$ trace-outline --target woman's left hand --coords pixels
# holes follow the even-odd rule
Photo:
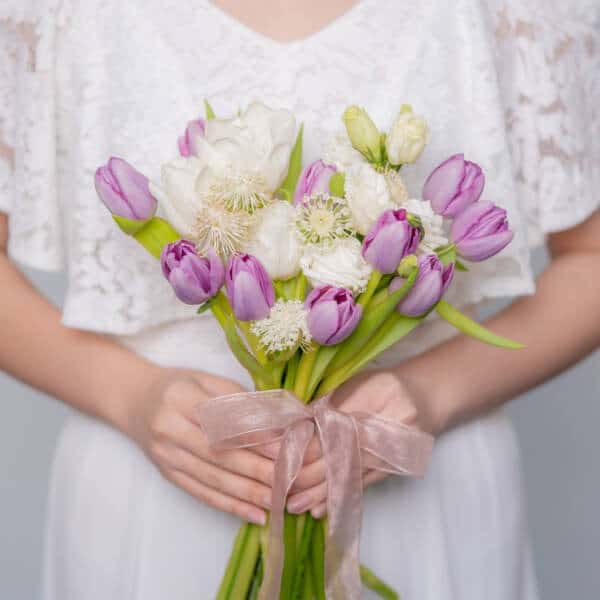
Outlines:
[[[402,382],[399,376],[390,371],[375,371],[361,374],[342,386],[333,396],[332,403],[342,412],[369,412],[398,423],[428,431],[432,429],[427,422],[426,411],[419,408],[417,401]],[[292,488],[287,505],[287,511],[298,514],[310,511],[316,519],[325,516],[327,490],[324,461],[319,450],[315,454],[315,448],[318,444],[316,439],[311,443],[312,449],[308,453],[309,460],[302,469]],[[363,486],[368,486],[385,478],[387,474],[366,469],[363,473]]]

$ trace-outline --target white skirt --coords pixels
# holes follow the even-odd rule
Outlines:
[[[75,413],[68,419],[59,439],[52,473],[47,521],[42,600],[211,600],[215,595],[240,521],[200,503],[162,478],[156,469],[130,440],[100,421]],[[517,442],[510,422],[501,410],[442,435],[437,441],[430,468],[424,480],[392,478],[366,491],[360,560],[397,589],[405,600],[537,600],[536,581],[529,548]],[[199,318],[194,321],[167,325],[121,341],[137,352],[162,365],[196,368],[231,377],[249,385],[247,376],[230,355],[216,324],[210,318]],[[396,351],[384,360],[398,360],[446,336],[450,332],[435,322],[415,333],[408,350]]]

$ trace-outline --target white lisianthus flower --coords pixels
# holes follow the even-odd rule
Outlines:
[[[420,219],[424,229],[424,236],[418,248],[418,253],[423,254],[432,254],[436,248],[443,246],[449,243],[444,227],[444,218],[433,211],[430,203],[422,200],[414,198],[402,203],[402,207],[406,209],[409,213],[416,216]]]
[[[289,202],[278,201],[255,212],[255,223],[250,234],[249,240],[243,244],[243,251],[256,256],[263,265],[271,278],[275,280],[286,280],[298,274],[300,270],[300,260],[301,250],[300,243],[295,233],[296,210]]]
[[[366,163],[349,168],[346,173],[345,186],[346,200],[352,216],[352,223],[359,233],[366,235],[379,217],[385,210],[397,207],[397,203],[393,198],[385,175],[377,171]]]
[[[402,108],[398,116],[392,126],[386,138],[386,149],[389,162],[394,165],[399,165],[413,163],[420,157],[428,141],[428,127],[424,118],[414,113],[411,106],[405,104]]]
[[[337,133],[334,137],[324,148],[322,159],[326,164],[330,164],[335,166],[338,172],[344,172],[350,167],[363,164],[369,164],[365,157],[353,147],[346,133]]]
[[[292,114],[285,110],[273,110],[260,103],[253,103],[239,116],[233,119],[214,119],[207,121],[204,136],[197,139],[196,155],[188,158],[178,158],[162,167],[162,186],[151,185],[152,192],[159,201],[161,211],[169,222],[184,236],[196,242],[200,248],[211,244],[222,257],[238,251],[247,239],[254,211],[272,202],[275,193],[285,178],[295,137],[296,123]]]
[[[359,240],[355,238],[346,238],[337,240],[328,246],[315,245],[307,246],[301,259],[301,268],[313,287],[325,285],[347,288],[356,294],[364,290],[368,283],[372,270],[371,266],[365,261],[362,255],[362,246]]]

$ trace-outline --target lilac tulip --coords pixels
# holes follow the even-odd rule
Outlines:
[[[95,184],[96,190],[101,200],[113,215],[136,221],[145,221],[153,217],[156,211],[157,202],[150,192],[148,178],[134,168],[127,162],[121,158],[111,157],[107,164],[98,168],[95,174]]]
[[[463,154],[457,154],[450,157],[436,168],[427,179],[423,189],[423,198],[431,203],[433,210],[440,215],[448,217],[457,217],[466,207],[479,200],[485,185],[485,176],[480,166],[475,163],[466,161]]]
[[[509,228],[506,211],[490,202],[479,202],[469,207],[454,220],[450,233],[450,238],[455,244],[459,255],[470,261],[477,262],[482,261],[496,254],[509,244],[513,237],[513,233]]]
[[[188,157],[197,154],[197,139],[205,136],[206,121],[201,118],[196,120],[190,121],[187,125],[184,135],[178,138],[178,145],[180,153],[182,157]]]
[[[224,283],[225,271],[223,262],[211,248],[206,257],[198,255],[194,244],[187,240],[180,240],[174,243],[167,244],[164,248],[161,255],[161,266],[164,275],[171,285],[177,297],[184,303],[194,305],[200,305],[216,295]]]
[[[355,303],[351,292],[347,289],[327,285],[312,290],[305,301],[305,306],[308,311],[308,324],[311,335],[319,343],[325,345],[335,345],[345,340],[354,330],[362,317],[362,306]]]
[[[302,202],[305,196],[310,196],[317,193],[329,193],[329,183],[331,178],[337,171],[336,167],[325,163],[321,160],[317,160],[306,167],[301,174],[297,184],[294,196],[294,206]]]
[[[226,285],[228,296],[236,318],[242,321],[250,321],[264,319],[269,315],[270,309],[275,304],[275,294],[272,282],[260,261],[254,256],[247,254],[241,254],[230,257],[226,272]]]
[[[417,317],[423,315],[439,302],[449,286],[454,274],[454,262],[445,267],[435,254],[420,256],[418,261],[419,271],[415,283],[404,299],[400,303],[396,309],[402,314],[413,317]],[[397,277],[390,283],[389,291],[394,292],[405,283],[405,278]]]
[[[397,210],[386,210],[380,217],[364,239],[362,253],[364,258],[373,268],[382,273],[387,274],[395,272],[404,257],[415,252],[420,242],[421,236],[420,230],[409,223],[407,219],[407,212],[403,209]]]

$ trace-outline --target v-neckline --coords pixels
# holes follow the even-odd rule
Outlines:
[[[350,19],[368,0],[358,0],[352,5],[319,28],[305,35],[287,40],[274,38],[268,34],[257,29],[216,4],[211,0],[205,0],[210,10],[220,18],[248,35],[252,36],[268,44],[281,48],[291,47],[301,44],[309,42],[327,34],[329,31]]]

